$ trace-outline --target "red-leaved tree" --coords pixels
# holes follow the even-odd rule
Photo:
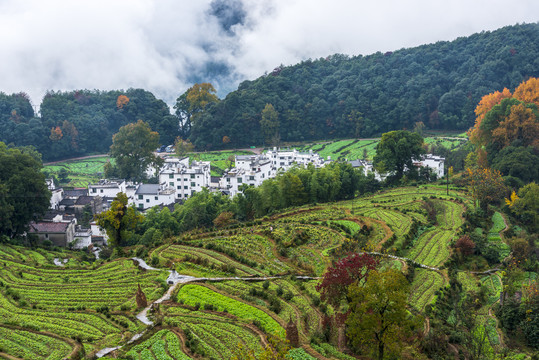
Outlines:
[[[379,263],[379,259],[365,253],[361,255],[357,254],[352,254],[337,261],[333,266],[328,268],[321,282],[316,288],[321,294],[321,300],[328,302],[337,309],[341,301],[348,294],[348,286],[355,283],[359,283],[366,278],[370,272],[376,269]]]
[[[475,244],[472,240],[468,235],[464,235],[458,239],[455,245],[457,252],[458,253],[464,256],[468,256],[474,254]]]

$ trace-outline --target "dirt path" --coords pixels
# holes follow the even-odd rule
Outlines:
[[[176,274],[174,271],[170,271],[171,275],[167,280],[167,282],[173,281],[173,283],[163,296],[150,304],[144,309],[136,315],[136,318],[147,326],[153,326],[155,323],[148,318],[148,314],[155,304],[159,304],[163,302],[171,299],[172,294],[178,285],[193,282],[210,282],[233,281],[260,281],[280,279],[286,276],[253,277],[234,277],[212,278],[201,278]],[[111,353],[121,348],[121,346],[116,347],[105,348],[98,351],[95,355],[99,358]],[[156,269],[146,264],[145,261],[139,258],[132,258],[132,260],[138,263],[138,265],[150,271],[162,271],[162,269]],[[319,277],[296,276],[297,279],[306,280],[319,280]],[[141,336],[146,330],[133,336],[127,343],[131,343],[141,337]],[[274,318],[273,318],[285,328],[285,325],[280,318]]]
[[[23,360],[25,359],[15,357],[2,352],[0,352],[0,358],[2,358],[12,360]]]
[[[425,320],[425,325],[424,336],[428,335],[428,334],[430,331],[430,321],[429,317],[426,317]]]

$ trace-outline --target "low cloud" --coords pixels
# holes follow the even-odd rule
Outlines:
[[[347,0],[328,1],[288,0],[204,0],[194,1],[154,0],[78,1],[0,0],[0,91],[7,93],[26,91],[37,106],[47,90],[145,88],[170,104],[195,82],[213,82],[222,97],[235,88],[239,82],[257,77],[281,64],[288,65],[310,58],[317,58],[336,53],[354,55],[388,51],[443,40],[450,40],[484,30],[493,30],[506,25],[538,21],[539,3],[535,0],[514,1],[509,12],[507,2],[499,0],[451,1],[418,0],[405,2],[396,0],[359,1]]]

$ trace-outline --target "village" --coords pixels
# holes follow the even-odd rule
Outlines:
[[[87,188],[69,189],[57,188],[52,179],[47,179],[47,185],[52,194],[49,210],[42,220],[30,223],[29,234],[35,234],[41,242],[50,242],[51,245],[76,249],[98,249],[107,244],[107,233],[94,221],[90,221],[88,228],[78,224],[83,212],[90,210],[93,215],[107,211],[118,194],[123,193],[127,195],[129,205],[134,206],[138,211],[143,212],[154,207],[168,207],[173,212],[175,204],[180,204],[190,197],[204,189],[232,197],[242,192],[243,186],[259,187],[265,179],[274,178],[278,173],[286,171],[294,166],[305,166],[311,165],[317,168],[323,167],[332,162],[331,158],[324,159],[312,150],[308,152],[300,152],[295,149],[285,150],[274,148],[262,154],[256,155],[235,155],[235,167],[226,170],[222,177],[211,176],[209,161],[190,161],[189,157],[164,156],[164,163],[158,172],[159,184],[138,183],[130,182],[123,179],[102,179],[94,184],[89,184]],[[445,158],[427,153],[414,162],[414,166],[430,168],[437,178],[443,178]],[[361,169],[365,175],[373,173],[376,180],[381,181],[388,175],[378,173],[373,167],[372,163],[361,159],[348,161],[353,168]],[[148,175],[156,173],[156,169],[147,169]]]

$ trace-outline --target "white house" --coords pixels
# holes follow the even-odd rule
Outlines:
[[[51,192],[50,205],[50,209],[58,210],[60,206],[60,202],[63,200],[64,196],[64,192],[63,188],[58,188],[56,189],[52,189]]]
[[[219,182],[219,187],[221,191],[228,195],[233,196],[239,192],[239,188],[244,184],[257,187],[261,185],[264,180],[275,177],[276,173],[276,169],[273,165],[271,160],[266,155],[240,155],[235,157],[235,161],[236,167],[226,171],[224,175]]]
[[[79,225],[78,224],[75,228],[74,237],[74,246],[72,246],[76,249],[81,249],[89,247],[91,245],[92,231],[91,229],[83,228]]]
[[[433,170],[436,175],[438,179],[443,178],[444,174],[445,158],[431,154],[426,154],[421,157],[421,160],[413,162],[415,166],[427,167]]]
[[[161,205],[167,205],[175,203],[175,190],[169,187],[164,183],[162,184],[140,184],[137,189],[135,193],[135,198],[134,202],[137,209],[142,210],[148,209],[154,206]]]
[[[436,175],[438,179],[444,177],[444,166],[445,158],[438,156],[430,154],[426,154],[421,156],[421,160],[414,160],[413,164],[418,167],[427,167],[432,169]],[[387,176],[387,174],[381,175],[374,169],[372,163],[368,162],[365,160],[357,159],[359,160],[353,160],[348,162],[355,168],[362,168],[365,175],[373,171],[376,180],[381,181]]]
[[[203,188],[210,188],[211,184],[211,177],[210,162],[199,161],[199,162],[194,161],[189,165],[188,158],[182,159],[173,159],[177,161],[167,161],[159,173],[159,182],[175,190],[177,200],[178,199],[186,199],[194,194],[194,193],[202,191]]]
[[[116,180],[102,179],[96,184],[88,184],[88,196],[92,196],[109,197],[113,198],[117,196],[117,194],[121,192],[126,193],[127,184],[125,180]]]
[[[291,167],[296,164],[306,166],[309,164],[313,164],[316,167],[323,167],[326,163],[323,158],[321,158],[319,154],[309,150],[309,152],[299,152],[295,149],[287,151],[278,151],[276,147],[274,147],[273,150],[269,150],[265,155],[272,161],[272,165],[277,169],[282,169],[286,171]]]

